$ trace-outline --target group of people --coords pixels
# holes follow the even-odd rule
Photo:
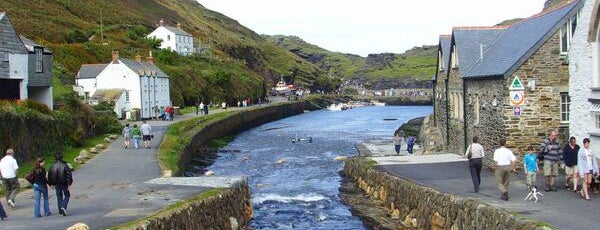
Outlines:
[[[134,148],[139,150],[139,144],[140,140],[144,140],[143,141],[144,148],[151,148],[151,139],[153,138],[151,126],[145,121],[142,121],[142,125],[138,128],[137,124],[135,124],[131,128],[129,124],[125,124],[125,126],[122,131],[122,135],[124,139],[124,148],[126,149],[130,148],[131,139],[133,140]]]
[[[204,104],[204,102],[200,102],[196,107],[196,115],[200,114],[201,115],[208,115],[209,111],[208,106],[208,104]]]
[[[553,130],[545,140],[541,143],[539,154],[535,151],[533,146],[528,146],[523,158],[523,167],[526,177],[526,181],[529,188],[537,187],[536,180],[536,176],[539,170],[538,163],[543,163],[543,169],[545,192],[557,191],[556,183],[556,179],[559,175],[559,168],[564,168],[565,174],[565,189],[569,191],[573,191],[579,194],[583,199],[590,200],[590,189],[594,182],[594,177],[598,176],[598,155],[590,149],[590,138],[583,139],[583,147],[579,146],[575,137],[570,137],[568,144],[562,147],[558,141],[558,130]],[[511,149],[506,147],[506,140],[502,138],[499,142],[500,147],[494,151],[493,156],[496,182],[498,187],[501,192],[501,200],[509,201],[508,190],[510,180],[510,173],[518,174],[517,158]],[[482,165],[482,160],[485,155],[484,148],[479,142],[478,137],[473,137],[473,143],[467,147],[465,154],[469,161],[469,168],[475,192],[479,192],[479,188],[481,180],[480,176]],[[581,186],[578,185],[581,179]]]
[[[54,186],[57,199],[57,206],[59,214],[66,216],[68,203],[70,198],[70,193],[69,189],[73,182],[71,169],[67,163],[63,159],[62,152],[55,154],[56,161],[50,168],[50,170],[46,173],[44,157],[38,157],[35,162],[32,172],[27,176],[33,186],[35,202],[33,214],[35,218],[41,217],[40,205],[43,198],[43,204],[44,216],[50,216],[51,214],[48,198],[48,186]],[[13,149],[8,149],[5,156],[0,161],[0,174],[2,177],[2,181],[5,186],[6,202],[11,208],[16,209],[16,204],[15,199],[19,188],[19,184],[17,174],[19,167],[15,158]],[[0,202],[0,218],[3,220],[8,217],[6,211]]]
[[[164,109],[160,108],[157,106],[156,105],[153,109],[155,117],[156,120],[160,120],[173,121],[174,117],[174,112],[175,112],[174,108],[170,106],[166,106]]]
[[[404,134],[402,130],[401,130],[397,132],[396,132],[394,136],[393,141],[395,149],[396,154],[400,154],[401,149],[404,139]],[[407,146],[407,152],[412,155],[413,154],[413,150],[416,139],[414,136],[410,136],[406,138]]]

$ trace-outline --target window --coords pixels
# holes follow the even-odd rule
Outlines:
[[[440,51],[438,51],[438,61],[439,71],[443,71],[444,69],[444,65],[442,56],[442,52]]]
[[[569,122],[570,98],[568,94],[569,93],[560,93],[560,107],[561,119],[561,123],[567,123]]]
[[[128,102],[130,101],[130,98],[129,91],[126,91],[125,94],[125,101]]]
[[[43,72],[43,52],[42,48],[36,48],[35,51],[35,70],[38,74],[39,73]]]
[[[595,125],[596,129],[600,129],[600,114],[596,114],[595,117]]]
[[[561,55],[566,55],[569,50],[570,46],[570,40],[571,40],[577,26],[579,13],[578,13],[571,18],[561,27],[560,32],[560,45]]]
[[[4,63],[5,62],[9,62],[10,53],[6,51],[2,53]]]
[[[453,45],[452,54],[451,53],[452,58],[451,63],[452,68],[457,68],[458,66],[458,60],[459,62],[456,48],[456,45]]]
[[[167,41],[170,41],[170,35],[167,35]]]

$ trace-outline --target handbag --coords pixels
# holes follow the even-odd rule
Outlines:
[[[25,175],[25,178],[29,183],[34,184],[34,175],[33,173],[29,173]]]
[[[467,158],[470,159],[472,158],[472,145],[473,147],[472,143],[469,147],[469,152],[468,150]]]

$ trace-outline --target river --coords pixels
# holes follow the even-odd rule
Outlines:
[[[433,111],[431,106],[388,106],[382,107],[372,106],[343,111],[313,111],[266,124],[239,134],[225,149],[236,150],[219,153],[219,158],[208,169],[219,175],[243,175],[248,177],[255,214],[249,226],[256,229],[365,229],[360,219],[352,215],[348,207],[341,202],[338,196],[341,178],[338,173],[343,167],[342,162],[333,159],[337,156],[353,156],[357,154],[355,144],[374,139],[392,139],[393,131],[403,123],[413,118],[428,115]],[[312,138],[312,142],[304,141],[292,143],[291,139],[296,138],[304,139]]]

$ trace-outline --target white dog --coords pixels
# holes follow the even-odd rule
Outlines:
[[[524,201],[530,200],[534,200],[534,202],[537,202],[538,200],[538,195],[542,196],[544,195],[540,192],[538,190],[537,186],[533,185],[530,187],[530,191],[529,194],[525,197]]]

